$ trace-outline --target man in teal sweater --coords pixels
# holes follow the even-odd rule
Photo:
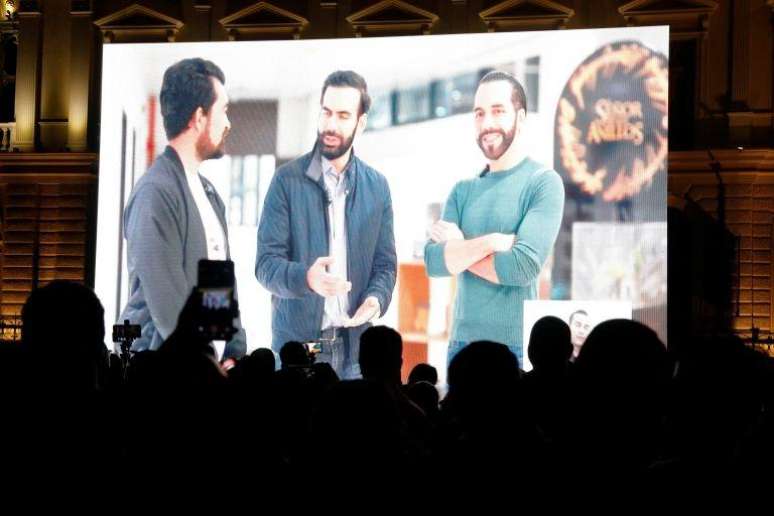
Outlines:
[[[520,83],[508,73],[495,71],[484,76],[479,83],[474,102],[475,125],[478,144],[488,161],[486,168],[477,177],[458,182],[447,199],[442,219],[431,228],[431,241],[426,244],[424,256],[428,274],[432,277],[459,275],[448,361],[467,344],[476,340],[489,340],[506,344],[522,363],[523,301],[537,298],[537,278],[555,242],[562,218],[565,197],[562,180],[555,171],[536,162],[523,154],[518,144],[526,113],[526,96]]]

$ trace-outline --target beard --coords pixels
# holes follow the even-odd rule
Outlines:
[[[225,148],[226,140],[229,130],[225,129],[221,137],[219,142],[214,142],[209,136],[209,131],[201,135],[196,147],[201,160],[219,159],[225,155]]]
[[[328,160],[334,160],[344,155],[351,147],[353,143],[355,135],[355,131],[354,129],[348,138],[344,138],[342,134],[330,131],[322,132],[318,132],[318,139],[317,139],[321,154]],[[339,145],[331,146],[324,143],[324,136],[330,136],[338,138],[340,141]]]
[[[509,149],[515,137],[517,123],[514,119],[514,124],[508,132],[501,129],[495,129],[480,133],[477,140],[477,143],[487,159],[492,160],[497,160]],[[497,145],[485,144],[482,139],[489,134],[499,134],[501,137],[501,142]]]

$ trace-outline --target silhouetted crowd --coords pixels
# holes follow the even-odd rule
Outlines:
[[[16,477],[35,484],[52,483],[129,498],[141,493],[167,493],[176,485],[189,502],[208,496],[224,499],[225,507],[238,500],[291,506],[327,504],[344,509],[360,495],[374,495],[369,506],[348,507],[365,512],[392,504],[407,507],[412,499],[450,507],[462,500],[482,505],[495,500],[518,507],[554,507],[622,498],[621,514],[676,498],[692,504],[769,498],[774,462],[774,368],[771,358],[730,337],[683,342],[668,351],[652,330],[631,320],[613,320],[599,324],[588,337],[576,361],[571,362],[570,330],[562,320],[548,316],[535,324],[527,350],[534,369],[525,374],[506,345],[483,341],[472,343],[451,360],[447,375],[448,393],[440,400],[437,371],[426,363],[414,367],[406,384],[401,383],[402,343],[399,333],[385,326],[372,327],[362,336],[360,358],[363,380],[340,381],[329,365],[315,363],[303,344],[289,341],[282,350],[280,367],[270,349],[257,349],[226,372],[217,361],[210,345],[198,338],[186,307],[176,330],[159,350],[134,353],[127,366],[104,346],[103,308],[91,289],[57,280],[32,293],[23,309],[22,343],[5,343],[0,359],[3,405],[2,465]]]

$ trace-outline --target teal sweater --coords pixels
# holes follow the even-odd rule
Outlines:
[[[510,251],[494,253],[494,262],[499,285],[479,277],[465,270],[459,275],[451,339],[461,341],[490,340],[514,346],[522,343],[523,301],[537,298],[537,278],[555,242],[563,215],[564,199],[564,186],[557,172],[542,166],[527,157],[511,169],[457,182],[444,207],[443,220],[457,224],[467,240],[494,232],[517,235],[515,244]],[[432,277],[449,276],[444,257],[444,243],[426,243],[424,258],[428,275]]]

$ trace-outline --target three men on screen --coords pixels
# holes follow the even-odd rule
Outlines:
[[[519,359],[523,360],[522,326],[523,322],[523,301],[537,298],[537,278],[555,242],[562,218],[565,195],[562,181],[558,173],[525,156],[519,142],[526,114],[526,97],[522,86],[512,75],[497,71],[489,73],[481,79],[475,95],[474,114],[477,143],[489,163],[476,178],[457,182],[447,200],[441,220],[432,226],[430,239],[425,248],[425,262],[429,276],[459,275],[448,361],[472,340],[490,340],[506,344]]]
[[[129,275],[129,300],[119,320],[127,319],[141,326],[141,338],[133,343],[132,350],[157,349],[175,328],[180,313],[197,281],[199,259],[224,260],[230,256],[224,204],[211,184],[197,172],[203,160],[222,158],[230,123],[227,113],[228,101],[223,71],[212,62],[197,58],[179,61],[165,71],[160,96],[161,113],[169,145],[134,186],[124,213],[124,234],[127,241],[127,260]],[[239,359],[246,352],[245,331],[241,330],[225,345],[223,360]]]
[[[393,213],[389,187],[385,177],[354,155],[353,140],[364,130],[371,101],[364,78],[351,71],[337,71],[328,76],[322,87],[316,144],[309,153],[278,168],[267,192],[259,225],[255,273],[259,282],[272,293],[272,347],[277,351],[288,341],[319,342],[323,349],[316,360],[330,363],[342,379],[359,377],[359,338],[372,319],[385,313],[389,305],[396,279],[397,263],[393,230]]]
[[[313,341],[323,344],[318,360],[329,362],[342,378],[358,377],[359,338],[371,320],[387,312],[395,284],[397,267],[390,190],[385,177],[354,155],[353,142],[366,126],[370,101],[365,80],[353,71],[337,71],[328,76],[322,87],[316,144],[309,153],[278,168],[267,192],[259,224],[255,270],[257,280],[272,293],[272,347],[278,351],[287,341]],[[521,328],[524,300],[537,298],[537,278],[557,236],[564,206],[563,184],[557,173],[524,155],[519,142],[526,114],[526,98],[522,86],[509,74],[493,71],[481,79],[475,96],[474,115],[477,142],[489,164],[475,178],[458,182],[448,197],[442,219],[433,226],[424,254],[429,276],[460,275],[448,360],[473,339],[503,342],[522,360]],[[135,186],[125,210],[124,229],[128,245],[130,299],[121,317],[142,325],[142,337],[134,343],[134,350],[155,349],[172,333],[179,313],[195,283],[199,258],[226,259],[229,255],[224,204],[210,183],[197,173],[202,160],[221,158],[230,125],[226,112],[228,101],[223,73],[214,63],[200,59],[187,59],[167,69],[159,98],[169,145]],[[226,345],[224,358],[238,358],[246,352],[243,331]]]

